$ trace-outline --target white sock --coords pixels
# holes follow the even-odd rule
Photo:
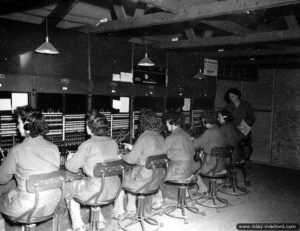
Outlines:
[[[117,215],[125,213],[124,206],[124,197],[125,195],[124,190],[121,190],[119,195],[117,199],[115,200],[114,207],[114,213]]]
[[[75,201],[72,198],[69,203],[69,211],[72,223],[73,230],[81,227],[85,224],[84,223],[81,217],[80,210],[80,204]]]
[[[201,177],[199,175],[197,179],[197,184],[199,188],[199,192],[202,193],[208,190],[207,186],[206,185],[203,181]]]
[[[132,194],[128,193],[127,196],[128,194],[128,204],[127,202],[126,210],[127,212],[131,211],[135,211],[137,210],[136,205],[136,196]]]

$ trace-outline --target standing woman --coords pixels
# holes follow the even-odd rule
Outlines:
[[[43,136],[48,132],[48,127],[43,115],[43,114],[28,107],[19,107],[14,111],[18,119],[18,125],[17,127],[21,135],[25,138],[23,142],[13,147],[9,152],[6,158],[0,167],[0,184],[8,184],[15,177],[17,184],[17,188],[13,188],[0,196],[0,210],[2,213],[12,217],[17,217],[19,216],[33,207],[35,200],[35,195],[26,191],[26,181],[31,175],[48,173],[59,170],[60,164],[60,155],[57,147],[53,144],[45,140]],[[40,193],[40,197],[39,201],[43,203],[38,203],[37,210],[33,213],[33,218],[50,215],[55,209],[60,200],[60,189],[48,190]]]
[[[94,177],[93,170],[96,163],[103,162],[107,160],[118,159],[118,145],[113,139],[107,136],[108,127],[108,122],[105,116],[94,110],[87,113],[87,118],[86,125],[87,134],[91,136],[91,137],[80,145],[77,151],[67,162],[65,166],[68,171],[75,173],[77,173],[81,167],[87,178],[70,182],[66,186],[66,198],[72,223],[73,230],[80,231],[84,231],[86,227],[80,215],[80,204],[73,199],[77,198],[83,201],[88,200],[93,195],[98,192],[101,187],[101,178]],[[119,177],[115,176],[105,180],[105,187],[98,201],[111,199],[116,196],[120,183]],[[105,225],[102,215],[100,213],[99,221],[100,225]]]
[[[140,135],[131,151],[125,155],[122,155],[121,158],[126,162],[130,164],[137,164],[130,172],[126,173],[123,187],[133,189],[131,190],[136,191],[147,184],[151,179],[152,175],[152,171],[145,168],[145,161],[147,157],[166,153],[165,143],[164,139],[160,134],[161,129],[162,125],[161,120],[157,117],[155,113],[149,113],[144,115],[141,119],[141,126],[142,134]],[[136,213],[136,196],[132,194],[128,193],[128,202],[126,208],[128,214],[132,215]],[[160,170],[155,177],[159,183],[162,178],[164,174]],[[161,200],[160,202],[153,202],[156,204],[162,204]],[[126,147],[130,149],[129,145]],[[163,198],[158,196],[157,198]],[[120,201],[124,201],[121,198]]]
[[[246,162],[249,162],[252,152],[252,146],[251,131],[248,130],[253,126],[256,119],[254,112],[251,106],[248,102],[241,99],[241,92],[236,88],[229,88],[224,97],[224,98],[227,103],[226,109],[229,111],[233,118],[233,123],[238,129],[241,136],[241,143],[240,147],[242,152],[244,156],[243,158]],[[246,173],[246,167],[243,170],[244,173],[245,183],[246,186],[250,186],[250,180]],[[243,128],[247,128],[246,130]]]

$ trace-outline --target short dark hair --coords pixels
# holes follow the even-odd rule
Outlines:
[[[240,99],[242,95],[240,91],[241,90],[239,90],[236,88],[229,88],[225,94],[224,97],[224,101],[225,99],[226,103],[230,103],[229,93],[230,95],[230,93],[238,96],[239,100]]]
[[[93,134],[97,136],[106,136],[109,126],[106,116],[96,110],[92,110],[88,112],[86,118],[87,116],[87,125],[90,129]]]
[[[170,124],[171,124],[182,126],[184,125],[184,115],[182,113],[178,112],[169,112],[165,114],[164,115],[164,119],[167,123],[168,120]]]
[[[34,138],[40,135],[44,135],[48,133],[49,129],[48,130],[48,125],[45,119],[43,114],[37,110],[32,108],[28,106],[25,106],[21,107],[17,107],[14,112],[16,116],[21,118],[21,119],[24,123],[24,129],[29,131],[30,136]]]
[[[232,122],[233,120],[233,118],[229,111],[225,108],[224,108],[220,110],[219,109],[218,114],[220,114],[225,118],[223,119],[227,122]]]
[[[140,125],[141,127],[141,131],[149,130],[157,132],[161,132],[162,128],[162,123],[160,117],[159,119],[155,113],[147,113],[141,117]]]

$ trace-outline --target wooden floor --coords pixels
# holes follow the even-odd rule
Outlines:
[[[163,224],[160,230],[172,231],[181,230],[197,231],[201,230],[218,231],[226,231],[237,230],[235,226],[239,223],[300,223],[300,170],[295,170],[275,167],[255,164],[252,164],[251,173],[252,186],[250,187],[251,193],[238,197],[219,194],[230,200],[232,205],[219,210],[197,206],[201,210],[204,215],[188,213],[189,223],[184,225],[183,220],[175,219],[164,215],[155,217]],[[65,214],[60,225],[60,230],[66,230],[70,225],[68,214]],[[37,230],[44,231],[51,231],[51,223],[47,222],[37,226]],[[6,231],[21,230],[20,226],[12,226],[6,223]],[[112,225],[106,230],[112,230],[116,229],[116,221],[112,219]],[[139,225],[136,224],[130,227],[132,231],[141,230]],[[83,216],[86,222],[88,218],[87,211],[83,210]],[[155,230],[150,226],[146,226],[147,231]],[[171,200],[167,200],[167,204],[175,203]]]

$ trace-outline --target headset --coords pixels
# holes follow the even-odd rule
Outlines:
[[[27,117],[25,121],[24,126],[23,125],[24,130],[29,131],[33,128],[33,124],[35,121],[38,113],[34,112],[32,113],[30,113]],[[30,118],[31,116],[32,120],[31,122],[29,118]]]
[[[171,119],[168,121],[170,125],[172,125],[174,124],[177,125],[175,124],[173,119]]]

